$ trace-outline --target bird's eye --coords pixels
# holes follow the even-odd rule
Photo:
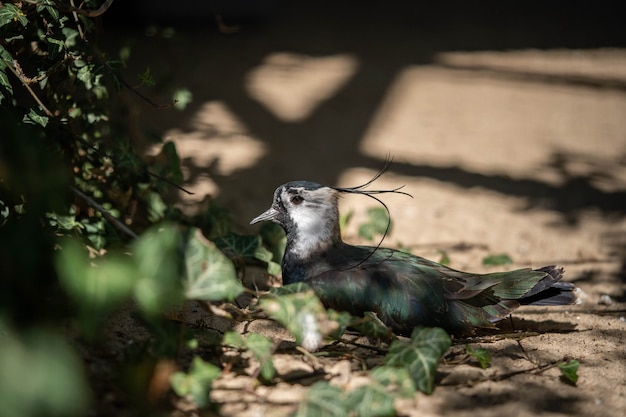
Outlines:
[[[293,195],[295,196],[291,197],[291,200],[290,200],[292,204],[297,205],[301,204],[304,200],[304,198],[299,195]]]

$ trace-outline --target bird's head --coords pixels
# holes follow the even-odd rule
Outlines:
[[[263,221],[272,221],[280,225],[285,231],[289,240],[293,243],[293,249],[301,256],[307,256],[315,252],[325,249],[340,240],[338,204],[339,191],[333,188],[321,185],[317,183],[308,181],[295,181],[281,185],[276,189],[271,207],[263,213],[252,220],[250,224],[254,224]]]
[[[314,182],[306,181],[297,181],[284,184],[276,189],[271,207],[263,213],[252,220],[249,224],[253,224],[263,221],[272,221],[279,224],[285,231],[287,235],[287,251],[299,258],[305,258],[327,249],[331,246],[341,242],[339,223],[338,200],[340,194],[345,193],[365,195],[376,200],[388,211],[387,206],[374,195],[380,194],[391,193],[411,195],[399,190],[403,187],[385,190],[371,190],[366,188],[385,172],[391,160],[388,160],[383,168],[369,181],[361,185],[347,188],[324,186]],[[381,239],[380,246],[389,228],[389,223],[387,229]]]

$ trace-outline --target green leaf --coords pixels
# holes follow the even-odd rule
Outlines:
[[[138,267],[138,280],[134,288],[134,295],[142,311],[149,316],[156,317],[167,307],[178,304],[183,300],[183,291],[180,279],[182,266],[178,247],[180,235],[176,225],[167,223],[153,227],[144,232],[132,245],[135,260]]]
[[[354,214],[354,210],[351,210],[341,215],[340,216],[339,221],[340,229],[343,233],[347,227],[351,220]]]
[[[313,384],[303,399],[299,404],[294,417],[348,417],[350,411],[348,405],[345,401],[345,395],[342,390],[329,384],[325,381],[319,381]]]
[[[146,202],[148,207],[147,214],[148,219],[151,223],[155,223],[164,218],[166,211],[167,213],[168,206],[164,202],[161,197],[161,195],[156,192],[150,192],[147,196]]]
[[[89,414],[88,409],[91,397],[82,363],[73,350],[57,333],[40,330],[29,331],[18,336],[0,320],[0,374],[0,404],[2,404],[2,416],[7,417],[38,416],[83,416]]]
[[[38,114],[35,110],[31,108],[28,114],[24,116],[24,120],[23,118],[24,123],[29,124],[36,124],[46,128],[49,118],[45,116]]]
[[[383,365],[377,367],[372,370],[371,377],[384,386],[391,392],[395,392],[402,397],[407,398],[412,398],[416,390],[415,384],[414,384],[408,369],[404,367],[388,366]]]
[[[215,243],[222,251],[226,255],[232,259],[256,259],[265,262],[269,262],[272,258],[272,254],[262,246],[262,241],[260,236],[248,236],[233,234],[232,234],[215,239]]]
[[[482,369],[486,369],[490,366],[492,359],[490,352],[484,348],[479,348],[473,349],[470,345],[466,345],[465,348],[466,352],[472,357],[476,359],[479,363]]]
[[[269,381],[274,377],[276,371],[275,370],[272,359],[272,354],[274,350],[274,345],[272,341],[263,335],[256,333],[250,333],[246,340],[246,346],[259,362],[261,367],[261,375],[264,380]]]
[[[392,340],[394,337],[392,330],[388,327],[379,319],[375,313],[371,312],[365,312],[363,318],[353,325],[359,332],[366,336],[386,340]]]
[[[558,367],[562,374],[562,378],[564,381],[573,385],[577,385],[576,384],[578,380],[578,376],[577,372],[580,365],[580,362],[577,360],[572,359],[571,361],[559,363]]]
[[[384,360],[386,365],[408,369],[414,384],[421,391],[427,394],[433,393],[434,387],[434,381],[436,369],[439,361],[442,356],[449,347],[451,343],[451,339],[444,330],[439,328],[417,327],[414,330],[409,341],[401,340],[397,340],[392,343]]]
[[[278,224],[271,222],[266,222],[261,227],[259,232],[263,240],[264,245],[269,248],[273,255],[272,260],[277,263],[281,263],[284,253],[286,245],[286,235],[283,229]]]
[[[215,243],[230,259],[237,260],[252,259],[261,261],[267,263],[268,273],[275,275],[280,274],[280,266],[272,261],[273,254],[262,245],[262,240],[261,236],[247,236],[231,234],[226,236],[215,239]]]
[[[78,306],[82,313],[78,315],[81,327],[87,337],[93,336],[103,317],[107,314],[120,302],[131,295],[137,274],[137,270],[130,257],[113,253],[100,258],[92,262],[88,261],[86,253],[83,248],[77,241],[68,238],[61,242],[62,249],[57,253],[56,262],[57,271],[62,286]]]
[[[281,265],[273,261],[269,261],[267,267],[268,274],[273,275],[278,275],[280,274],[282,270]]]
[[[391,231],[391,221],[387,212],[384,208],[370,208],[367,210],[368,220],[366,223],[360,225],[358,232],[359,236],[368,240],[373,240],[376,234],[384,234],[387,229],[388,224]]]
[[[156,84],[153,78],[150,67],[147,67],[145,71],[142,73],[138,74],[138,77],[142,84],[152,87]]]
[[[311,287],[307,284],[303,282],[298,282],[292,284],[284,285],[280,287],[274,287],[270,288],[270,294],[276,296],[280,296],[290,294],[300,293],[307,292],[311,291]]]
[[[346,329],[350,326],[356,321],[360,321],[360,318],[356,318],[346,312],[342,311],[336,311],[332,309],[328,309],[327,312],[328,318],[335,323],[337,327],[336,330],[329,333],[328,336],[333,339],[338,339],[345,333]]]
[[[215,245],[204,237],[199,229],[192,229],[185,241],[185,292],[186,298],[211,301],[233,300],[245,290],[238,280],[232,263]]]
[[[280,323],[290,331],[296,337],[296,342],[304,347],[308,350],[316,350],[321,343],[324,335],[336,330],[337,325],[333,322],[334,325],[330,325],[326,312],[323,306],[312,290],[306,291],[308,292],[287,294],[279,296],[275,296],[271,294],[263,297],[260,301],[261,306],[269,316]]]
[[[250,333],[245,339],[239,332],[229,331],[224,336],[222,343],[225,345],[229,345],[241,349],[248,349],[260,364],[261,368],[261,377],[267,381],[271,380],[274,376],[276,371],[275,370],[272,359],[272,354],[274,349],[274,345],[272,341],[266,337],[257,333]]]
[[[441,255],[440,259],[438,263],[439,263],[442,265],[446,266],[450,265],[451,262],[449,257],[446,251],[442,250],[438,250],[437,252]]]
[[[495,255],[490,255],[483,258],[482,263],[483,265],[488,266],[498,266],[513,263],[512,258],[507,254],[493,254]]]
[[[176,372],[170,376],[170,383],[175,393],[182,397],[188,397],[193,400],[198,407],[202,408],[209,404],[209,396],[212,382],[220,375],[220,369],[213,365],[202,360],[200,357],[196,356],[193,360],[190,369],[188,373],[180,372]]]
[[[394,405],[394,396],[388,392],[385,386],[379,383],[374,382],[367,385],[361,386],[349,393],[346,402],[348,409],[352,411],[359,417],[389,417],[396,416]]]
[[[24,28],[28,23],[28,19],[21,9],[13,4],[9,3],[5,3],[0,9],[0,27],[5,25],[14,21],[19,22]]]

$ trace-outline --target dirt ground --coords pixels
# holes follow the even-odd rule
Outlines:
[[[413,253],[438,261],[445,250],[454,268],[479,272],[505,269],[481,265],[486,254],[508,253],[515,262],[506,268],[559,264],[566,268],[565,279],[582,288],[582,304],[568,308],[523,308],[513,315],[515,329],[530,332],[520,340],[496,337],[478,344],[493,353],[492,367],[484,370],[468,364],[442,363],[435,392],[397,405],[402,414],[416,416],[567,416],[623,416],[626,409],[626,43],[610,11],[589,10],[577,12],[488,3],[449,11],[445,6],[324,4],[280,5],[255,20],[232,20],[233,34],[219,33],[213,20],[167,38],[157,35],[134,41],[133,49],[146,58],[127,70],[132,75],[150,66],[156,77],[190,89],[194,100],[184,112],[144,111],[137,115],[137,138],[156,136],[175,142],[183,161],[186,187],[196,194],[179,194],[179,204],[188,214],[199,210],[206,195],[231,211],[239,232],[253,233],[249,220],[266,209],[277,186],[291,180],[305,179],[331,185],[352,186],[368,181],[391,154],[394,162],[377,187],[401,186],[414,197],[385,196],[395,226],[383,245],[412,247]],[[310,382],[260,386],[251,395],[247,378],[226,376],[215,384],[212,396],[225,416],[285,415],[292,411]],[[358,363],[337,359],[322,364],[343,387],[356,386],[363,374]],[[356,228],[374,202],[361,196],[344,197],[341,212],[355,211],[345,240],[357,243]],[[276,359],[279,371],[315,374],[315,366],[300,355],[279,354]],[[570,357],[581,361],[577,387],[561,382],[556,367],[540,367]],[[290,338],[274,324],[260,322],[249,326],[275,338]],[[358,18],[353,13],[356,6],[363,12]]]

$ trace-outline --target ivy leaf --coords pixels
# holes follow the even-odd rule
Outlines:
[[[354,210],[351,210],[341,215],[340,216],[339,221],[340,229],[343,233],[346,229],[352,218],[354,214]]]
[[[336,330],[329,333],[328,336],[333,339],[339,339],[344,333],[346,329],[350,326],[356,321],[360,320],[360,318],[356,318],[344,311],[336,311],[332,309],[328,309],[327,312],[328,318],[337,324]]]
[[[364,335],[369,337],[376,338],[384,340],[392,340],[394,337],[392,330],[383,323],[374,312],[365,312],[363,318],[353,325],[358,331]]]
[[[282,270],[282,269],[281,265],[273,261],[269,261],[267,267],[268,274],[273,275],[275,276],[280,274]]]
[[[273,257],[267,249],[263,248],[261,238],[260,236],[248,236],[233,234],[231,234],[226,236],[215,239],[215,243],[222,251],[226,255],[232,259],[255,259],[267,262]]]
[[[199,229],[193,228],[187,235],[184,252],[185,266],[185,294],[187,298],[210,301],[233,300],[243,292],[244,288],[237,278],[233,264],[215,245],[204,237]]]
[[[388,392],[385,386],[376,382],[366,385],[358,387],[347,395],[346,404],[350,410],[360,417],[373,417],[396,416],[394,405],[394,396]]]
[[[229,331],[224,335],[223,344],[233,346],[242,349],[248,349],[259,363],[261,367],[260,375],[264,380],[268,381],[272,379],[276,373],[272,358],[272,354],[274,350],[274,345],[272,341],[263,335],[256,333],[251,333],[244,339],[242,335],[233,331]]]
[[[142,85],[146,85],[150,87],[154,86],[156,84],[153,78],[150,67],[149,68],[148,66],[144,72],[137,75]]]
[[[267,222],[262,225],[259,231],[265,246],[269,248],[273,255],[272,260],[277,263],[281,262],[283,257],[286,245],[286,235],[283,229],[275,223],[271,222]]]
[[[558,363],[558,367],[561,372],[561,376],[564,381],[575,386],[578,380],[578,376],[577,372],[580,364],[580,362],[574,359],[567,362]]]
[[[0,7],[0,27],[17,20],[24,28],[28,23],[28,19],[21,9],[11,3],[7,3]]]
[[[434,381],[436,369],[439,361],[442,356],[449,347],[451,343],[451,339],[444,330],[439,328],[417,327],[414,330],[409,341],[401,340],[397,340],[392,343],[384,360],[386,365],[403,368],[407,368],[417,389],[427,394],[433,393],[434,387]]]
[[[212,381],[216,379],[220,374],[220,369],[213,365],[202,360],[200,357],[196,356],[193,360],[190,369],[188,373],[180,372],[173,373],[170,378],[170,383],[172,388],[176,394],[182,397],[190,397],[199,408],[205,407],[209,402],[209,397]]]
[[[479,363],[482,369],[486,369],[490,366],[492,359],[490,352],[484,348],[479,348],[473,349],[470,345],[466,345],[465,348],[466,352],[472,357],[476,359]]]
[[[130,257],[118,254],[108,254],[93,262],[89,261],[82,245],[73,239],[67,238],[61,242],[62,250],[58,252],[56,259],[56,267],[61,285],[78,306],[80,312],[78,316],[81,329],[87,337],[93,337],[102,319],[120,302],[131,295],[137,275],[137,270]]]
[[[148,207],[147,214],[148,220],[152,223],[156,223],[164,217],[168,207],[164,202],[159,193],[153,191],[148,194],[146,199],[147,209]]]
[[[321,343],[323,336],[332,332],[338,327],[336,323],[329,320],[326,311],[321,303],[312,290],[305,292],[299,292],[277,296],[270,294],[263,297],[260,301],[260,305],[271,318],[279,322],[293,334],[298,344],[302,345],[305,349],[313,351],[317,349]]]
[[[275,296],[279,296],[304,292],[307,292],[311,290],[310,286],[303,282],[298,282],[292,284],[284,285],[280,287],[274,287],[270,289],[270,294]]]
[[[442,264],[440,265],[449,266],[451,262],[451,261],[446,251],[442,250],[441,250],[436,251],[440,254],[440,259],[438,263]]]
[[[160,315],[165,306],[180,303],[184,297],[180,279],[182,265],[178,249],[180,233],[175,224],[166,224],[155,226],[143,233],[133,244],[134,256],[139,269],[138,278],[134,291],[135,297],[142,311],[150,316]]]
[[[376,234],[385,234],[388,224],[391,231],[391,221],[385,209],[376,207],[367,209],[368,220],[369,221],[361,225],[358,230],[359,236],[368,240],[372,240]]]
[[[408,369],[403,367],[390,366],[382,365],[384,366],[379,366],[373,369],[371,376],[374,380],[386,387],[390,392],[395,392],[402,397],[407,398],[412,398],[416,390],[415,384],[414,384]]]
[[[280,272],[280,266],[272,262],[273,254],[262,245],[262,240],[261,236],[246,236],[233,234],[215,239],[215,243],[230,259],[252,259],[261,261],[267,264],[269,273],[274,272],[275,275]]]
[[[24,120],[23,118],[24,123],[31,124],[36,124],[41,126],[44,127],[48,124],[49,118],[46,116],[41,115],[36,112],[33,108],[31,108],[28,114],[24,115]]]
[[[345,395],[343,391],[325,381],[319,381],[313,384],[299,405],[294,417],[318,417],[322,416],[335,417],[348,417],[350,411],[348,405],[345,401]]]
[[[507,254],[493,254],[495,255],[490,255],[483,258],[482,263],[483,265],[488,266],[497,266],[509,264],[513,263],[513,261],[511,257]]]
[[[1,338],[0,361],[0,395],[3,416],[83,416],[88,414],[93,393],[87,380],[84,365],[77,355],[75,351],[57,331],[39,329],[27,330],[23,329],[18,333],[9,328],[7,323],[0,319]]]

